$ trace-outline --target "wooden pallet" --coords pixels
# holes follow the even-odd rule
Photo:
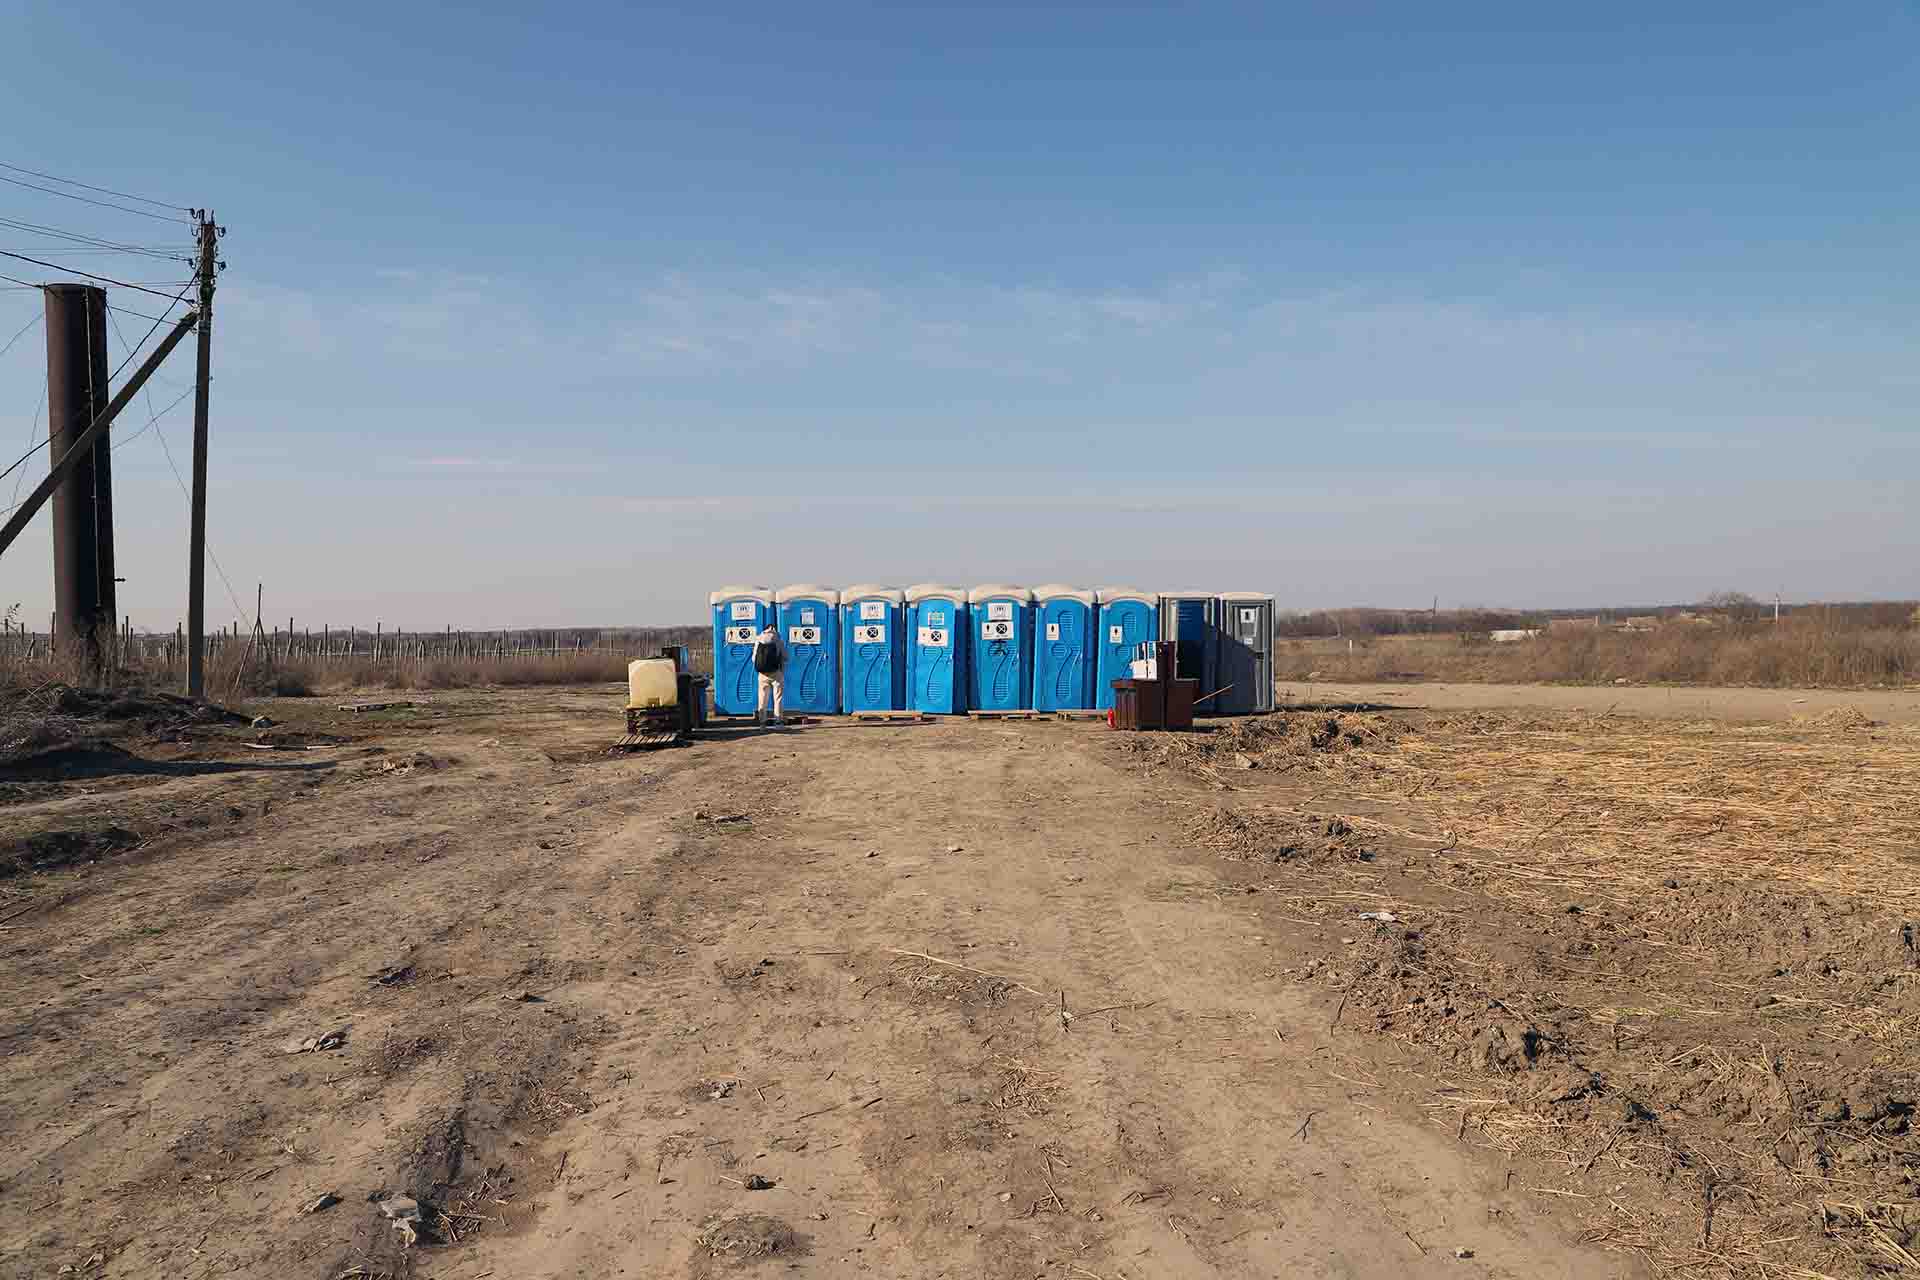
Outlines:
[[[671,746],[680,740],[680,735],[674,730],[659,731],[629,734],[622,737],[613,747],[617,750],[635,750]]]
[[[970,718],[982,720],[1033,720],[1050,718],[1053,713],[1036,711],[1029,709],[1019,709],[1015,710],[972,710],[966,713]]]
[[[1108,714],[1105,710],[1083,709],[1073,709],[1053,712],[1054,719],[1065,721],[1098,721],[1103,722],[1107,720]]]
[[[888,711],[869,710],[850,713],[850,718],[857,723],[917,723],[932,722],[935,717],[926,713],[914,711]]]

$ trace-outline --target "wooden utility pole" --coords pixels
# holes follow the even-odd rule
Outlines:
[[[221,231],[208,210],[195,210],[198,234],[196,273],[198,285],[197,359],[191,488],[187,693],[190,698],[204,698],[204,620],[208,423],[212,305],[218,261],[217,248]]]

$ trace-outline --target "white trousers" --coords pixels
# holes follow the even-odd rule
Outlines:
[[[758,689],[756,707],[756,717],[765,709],[771,692],[771,713],[775,719],[781,718],[784,687],[784,672],[771,674],[758,674]]]

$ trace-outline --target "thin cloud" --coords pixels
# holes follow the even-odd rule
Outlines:
[[[452,456],[431,456],[400,460],[405,468],[497,475],[534,475],[589,474],[601,469],[589,463],[497,457]]]

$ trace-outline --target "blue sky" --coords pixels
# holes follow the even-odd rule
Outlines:
[[[0,5],[16,56],[0,89],[4,162],[215,210],[230,230],[216,316],[211,543],[242,599],[264,580],[270,616],[393,628],[694,620],[721,581],[1014,580],[1273,589],[1285,606],[1674,602],[1729,588],[1805,599],[1920,595],[1920,13],[1911,4],[1559,6],[615,6],[563,6]],[[170,630],[184,610],[185,506],[160,444],[186,468],[190,400],[116,456],[124,608],[138,625]],[[185,241],[185,229],[0,184],[0,215],[139,244]],[[8,461],[31,441],[45,358],[35,329],[0,360],[0,432]],[[52,594],[44,517],[0,562],[0,599],[43,619]],[[191,382],[180,357],[117,430],[126,438]],[[34,316],[36,294],[0,291],[0,344]],[[106,255],[61,260],[106,273],[175,267]],[[160,300],[113,290],[115,304],[145,312]],[[51,243],[7,229],[0,249]]]

